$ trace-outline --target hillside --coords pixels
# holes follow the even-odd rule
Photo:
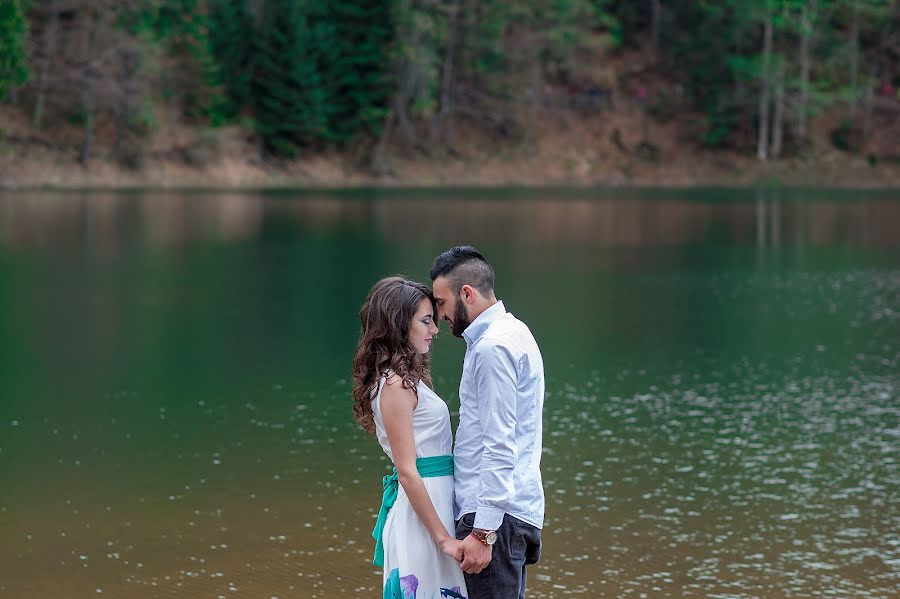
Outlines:
[[[900,33],[900,8],[857,0],[784,3],[778,20],[750,0],[738,0],[726,11],[687,2],[648,3],[568,1],[548,13],[532,2],[460,4],[447,0],[435,12],[407,6],[408,14],[386,13],[375,3],[353,0],[340,3],[167,0],[127,3],[50,0],[34,2],[18,17],[29,26],[19,62],[31,77],[0,81],[9,98],[0,107],[0,187],[191,187],[547,185],[736,186],[771,184],[846,187],[900,187]]]

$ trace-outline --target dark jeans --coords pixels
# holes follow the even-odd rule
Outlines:
[[[537,563],[540,557],[541,547],[541,530],[507,514],[497,531],[498,538],[492,549],[492,559],[488,566],[478,574],[464,574],[470,599],[524,599],[526,586],[526,565]],[[467,537],[471,532],[474,521],[474,513],[467,513],[456,524],[456,538],[461,540]]]

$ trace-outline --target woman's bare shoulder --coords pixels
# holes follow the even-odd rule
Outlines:
[[[385,384],[382,389],[382,401],[411,403],[414,408],[418,400],[417,399],[414,389],[406,387],[403,383],[403,378],[395,373],[389,373],[386,378]]]

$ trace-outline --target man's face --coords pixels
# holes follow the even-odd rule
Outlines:
[[[471,320],[469,319],[467,307],[458,295],[453,293],[448,280],[444,277],[438,277],[433,282],[433,293],[435,297],[437,305],[437,318],[448,322],[453,335],[461,338],[465,329],[471,324]]]

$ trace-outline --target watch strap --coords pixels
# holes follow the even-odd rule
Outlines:
[[[491,546],[493,545],[497,538],[496,531],[476,528],[473,528],[471,534],[474,536],[486,545]]]

